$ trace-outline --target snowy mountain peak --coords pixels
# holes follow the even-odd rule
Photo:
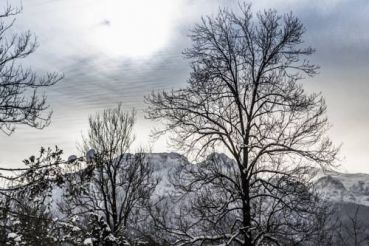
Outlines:
[[[341,173],[334,171],[327,171],[317,180],[315,184],[316,190],[322,194],[327,199],[335,202],[344,203],[356,203],[362,205],[369,206],[369,174],[358,173],[356,174],[349,174]]]

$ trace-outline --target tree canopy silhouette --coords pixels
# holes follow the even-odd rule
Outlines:
[[[48,108],[45,95],[40,94],[38,89],[52,86],[62,78],[61,74],[54,73],[50,73],[43,77],[40,77],[29,68],[22,67],[21,60],[27,57],[35,51],[38,45],[36,38],[29,31],[21,33],[10,33],[14,23],[14,16],[19,14],[20,10],[12,7],[9,4],[0,16],[0,130],[9,135],[13,133],[16,125],[27,125],[38,129],[42,129],[50,123],[51,111],[47,112]]]
[[[298,224],[294,218],[306,218],[305,214],[313,212],[309,207],[314,198],[309,195],[309,186],[306,178],[311,166],[317,165],[327,167],[332,165],[336,157],[337,150],[326,136],[326,132],[329,126],[325,113],[327,108],[323,97],[317,93],[307,93],[300,82],[305,76],[314,76],[319,68],[305,59],[315,51],[303,44],[304,25],[292,13],[281,15],[274,10],[265,10],[253,16],[250,5],[241,5],[239,15],[229,10],[220,10],[216,16],[203,18],[201,23],[196,25],[191,31],[192,47],[184,51],[184,56],[190,60],[192,71],[186,88],[169,91],[154,92],[145,99],[149,104],[147,118],[164,122],[165,127],[156,133],[161,134],[170,132],[171,142],[180,149],[200,156],[218,149],[225,149],[234,160],[234,166],[230,168],[232,175],[225,168],[214,162],[215,166],[205,171],[190,171],[194,179],[186,189],[211,184],[222,191],[214,192],[203,192],[195,205],[204,211],[194,216],[196,225],[190,223],[175,230],[180,239],[178,245],[189,245],[205,243],[226,243],[226,245],[260,245],[264,243],[280,245],[290,235],[297,235],[297,231],[304,230],[302,220]],[[231,218],[228,227],[218,228],[215,224],[225,218]],[[191,230],[200,224],[202,219],[207,235]],[[219,199],[216,194],[223,194]],[[213,225],[213,232],[209,229]]]

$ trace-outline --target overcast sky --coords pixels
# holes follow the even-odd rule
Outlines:
[[[191,44],[187,36],[189,28],[204,15],[215,13],[219,6],[233,7],[238,1],[192,0],[28,0],[23,2],[23,13],[17,17],[15,29],[19,31],[30,30],[37,35],[40,47],[26,62],[39,72],[56,71],[64,73],[65,79],[55,86],[46,91],[51,107],[54,112],[52,123],[48,128],[41,131],[20,126],[12,136],[0,135],[0,165],[11,166],[19,166],[24,158],[36,153],[40,147],[57,145],[69,155],[77,153],[76,145],[81,139],[81,135],[86,131],[88,116],[107,107],[115,106],[120,101],[128,109],[134,107],[139,111],[144,109],[143,96],[157,88],[177,88],[184,85],[189,74],[188,63],[181,57],[181,51]],[[291,11],[301,19],[307,30],[305,37],[306,42],[318,51],[310,59],[321,66],[320,74],[303,82],[308,90],[324,93],[328,106],[328,116],[332,125],[330,135],[337,145],[342,144],[341,157],[341,170],[352,172],[369,172],[369,85],[368,81],[369,75],[369,0],[277,0],[273,1],[259,0],[253,2],[253,9],[257,11],[264,8],[275,8],[281,13]],[[137,135],[137,143],[152,147],[154,152],[175,151],[166,147],[165,140],[153,143],[148,140],[152,123],[145,120],[140,113],[136,129]],[[15,6],[18,1],[11,1]]]

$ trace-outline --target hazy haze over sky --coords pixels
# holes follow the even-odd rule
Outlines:
[[[66,151],[67,155],[77,153],[76,145],[81,139],[81,134],[87,130],[88,115],[121,102],[128,109],[134,107],[140,112],[145,108],[142,97],[154,89],[173,88],[184,86],[189,75],[188,63],[181,57],[181,51],[192,44],[186,35],[193,24],[200,20],[201,15],[215,13],[220,6],[234,7],[238,1],[191,0],[28,0],[23,2],[23,13],[17,17],[16,30],[30,30],[37,35],[40,47],[26,62],[37,71],[58,71],[64,73],[65,79],[55,86],[46,91],[52,109],[54,113],[51,126],[41,131],[20,126],[12,136],[0,135],[0,165],[11,166],[21,165],[21,160],[32,154],[36,154],[40,147],[57,145]],[[302,20],[306,28],[305,41],[318,51],[309,59],[321,66],[320,74],[303,82],[306,89],[310,91],[322,92],[328,104],[328,117],[332,125],[330,135],[337,145],[342,144],[341,156],[343,157],[341,169],[352,172],[369,172],[369,43],[369,2],[365,0],[272,0],[251,1],[254,11],[266,8],[275,8],[281,13],[292,11]],[[152,123],[143,119],[140,113],[136,129],[137,143],[147,146],[151,145],[154,152],[175,151],[166,147],[165,140],[151,144],[148,137]],[[19,1],[9,1],[15,6],[19,6]]]

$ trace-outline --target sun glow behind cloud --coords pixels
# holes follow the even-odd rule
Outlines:
[[[169,44],[176,27],[180,25],[187,0],[91,0],[52,0],[48,1],[38,0],[23,3],[24,13],[18,17],[17,26],[20,30],[29,29],[38,34],[50,34],[46,36],[40,35],[41,50],[62,52],[64,56],[81,56],[96,55],[93,53],[100,53],[112,58],[139,58],[148,57]],[[43,17],[33,18],[40,15],[41,12]],[[0,2],[0,7],[4,6]]]
[[[125,0],[109,0],[105,1],[98,1],[95,7],[97,11],[91,16],[95,24],[92,28],[91,33],[91,42],[100,50],[110,56],[123,56],[131,58],[149,56],[163,47],[169,42],[170,34],[176,19],[178,9],[181,1],[163,0],[150,1],[144,0],[137,0],[133,1]]]

